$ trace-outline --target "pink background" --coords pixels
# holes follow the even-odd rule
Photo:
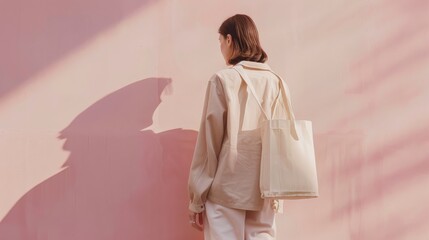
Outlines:
[[[236,13],[246,13],[254,19],[259,29],[262,44],[269,56],[269,65],[284,77],[289,85],[297,118],[313,120],[320,191],[319,199],[285,202],[285,213],[277,216],[279,239],[320,240],[366,240],[429,239],[429,209],[429,2],[424,0],[302,1],[258,1],[254,0],[226,1],[154,1],[133,0],[109,1],[17,1],[3,2],[0,11],[1,40],[0,75],[0,240],[110,240],[123,239],[202,240],[202,234],[188,225],[186,182],[200,118],[206,84],[212,74],[225,66],[220,52],[217,29],[223,20]]]

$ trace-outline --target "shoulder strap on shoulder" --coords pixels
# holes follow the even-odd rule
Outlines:
[[[287,86],[283,79],[277,74],[273,71],[269,70],[271,72],[279,78],[280,88],[283,98],[284,101],[286,101],[286,109],[288,116],[291,121],[291,127],[292,133],[297,140],[298,136],[296,130],[295,118],[291,104],[290,95],[290,93],[286,86]],[[264,110],[261,104],[257,98],[254,87],[253,87],[248,76],[244,70],[243,66],[239,64],[238,64],[233,67],[236,71],[237,71],[248,87],[255,98],[261,110],[267,119],[267,120],[271,120],[273,116],[268,116]],[[273,113],[276,110],[274,109]]]

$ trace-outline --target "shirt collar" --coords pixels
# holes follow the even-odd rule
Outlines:
[[[238,63],[237,64],[237,65],[241,65],[246,67],[258,69],[267,70],[271,70],[270,66],[268,64],[259,62],[243,60]]]

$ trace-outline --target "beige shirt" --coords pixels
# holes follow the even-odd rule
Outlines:
[[[189,209],[194,212],[201,212],[205,209],[204,204],[207,199],[224,206],[232,208],[250,210],[261,210],[263,203],[260,193],[259,184],[260,161],[261,155],[261,141],[257,127],[266,119],[259,107],[253,95],[248,90],[246,85],[236,70],[232,66],[215,73],[208,82],[199,132],[191,166],[188,183],[190,200]],[[279,92],[279,79],[271,72],[268,64],[249,61],[240,61],[244,68],[266,113],[270,115],[273,102]]]

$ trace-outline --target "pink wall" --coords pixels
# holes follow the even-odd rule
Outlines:
[[[429,3],[423,0],[307,1],[142,1],[122,0],[118,1],[40,1],[36,2],[10,1],[0,8],[0,24],[2,31],[0,66],[0,240],[73,240],[160,239],[201,240],[203,235],[188,225],[186,182],[201,113],[206,84],[210,76],[224,65],[219,49],[217,28],[224,19],[236,13],[246,13],[253,17],[259,29],[262,44],[269,56],[269,65],[286,79],[290,87],[297,118],[313,120],[321,197],[317,199],[285,202],[285,213],[278,216],[279,239],[322,240],[372,239],[376,240],[427,239],[429,235],[429,114],[427,109],[429,91]]]

